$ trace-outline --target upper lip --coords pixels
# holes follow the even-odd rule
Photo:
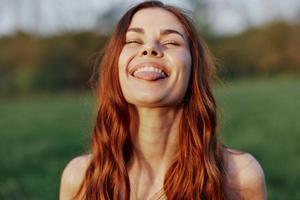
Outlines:
[[[166,75],[167,76],[169,76],[169,72],[165,65],[157,62],[143,62],[141,63],[140,63],[136,65],[129,69],[129,74],[133,75],[134,72],[140,68],[148,65],[149,67],[149,65],[159,69],[163,71]]]

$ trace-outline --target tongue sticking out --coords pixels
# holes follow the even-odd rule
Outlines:
[[[166,77],[162,74],[158,72],[148,71],[142,71],[140,72],[136,72],[134,73],[134,77],[145,80],[149,81],[153,81],[164,78]]]

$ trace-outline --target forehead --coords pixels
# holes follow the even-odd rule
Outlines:
[[[173,29],[178,31],[182,33],[183,34],[185,33],[183,25],[181,23],[177,17],[172,13],[168,11],[161,8],[144,8],[146,9],[142,9],[135,13],[133,17],[129,26],[129,28],[133,27],[137,27],[142,28],[146,30],[151,30],[156,31],[154,30],[169,29]]]

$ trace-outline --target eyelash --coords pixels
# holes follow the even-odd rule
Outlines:
[[[126,44],[132,44],[133,43],[142,44],[142,42],[137,40],[129,40],[124,43]]]
[[[177,42],[172,40],[168,40],[170,41],[167,41],[161,44],[165,46],[166,45],[172,45],[177,46],[181,45]],[[129,40],[124,43],[126,44],[133,44],[134,43],[138,44],[142,44],[144,43],[138,40]]]
[[[179,43],[175,41],[171,40],[164,42],[163,45],[172,45],[179,46]]]

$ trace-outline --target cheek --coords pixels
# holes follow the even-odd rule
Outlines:
[[[190,77],[191,67],[192,60],[191,55],[189,51],[185,51],[180,58],[182,63],[183,68],[185,76],[185,81],[188,82]]]
[[[126,59],[128,56],[126,52],[125,50],[124,52],[124,47],[120,54],[118,62],[119,74],[124,69],[126,65],[126,60],[128,59]]]
[[[177,64],[184,65],[186,68],[186,66],[190,66],[191,64],[191,56],[189,50],[185,48],[182,48],[177,50],[171,51],[167,54],[169,54],[169,58],[174,64],[179,63]]]
[[[181,89],[183,93],[185,93],[189,83],[191,73],[191,69],[192,59],[190,54],[189,51],[185,51],[177,55],[177,62],[180,63],[180,66],[177,67],[181,68],[179,70],[181,71],[179,80],[181,80]]]
[[[190,52],[189,54],[188,52],[185,60],[186,65],[185,63],[187,73],[188,75],[188,81],[190,78],[192,64],[192,60]]]
[[[176,98],[176,102],[181,101],[186,93],[190,78],[191,70],[191,65],[192,61],[190,53],[187,49],[181,49],[183,50],[171,52],[173,53],[169,55],[169,59],[171,63],[171,66],[175,67],[174,68],[174,78],[171,86],[173,91],[173,94],[169,96],[174,100]]]
[[[124,51],[124,48],[123,48],[120,54],[118,62],[118,72],[119,80],[122,92],[124,93],[124,90],[123,85],[125,84],[125,80],[127,73],[125,72],[127,72],[126,68],[127,64],[127,58],[128,56],[126,51]]]
[[[174,52],[174,53],[170,58],[171,61],[173,66],[176,66],[177,69],[179,74],[181,74],[182,78],[187,79],[185,78],[186,76],[188,80],[189,79],[191,68],[192,59],[189,51],[185,50],[181,51]]]
[[[192,61],[191,55],[189,51],[185,51],[182,55],[182,58],[181,58],[183,61],[185,68],[187,68],[189,71],[191,67],[191,59]]]
[[[120,84],[121,90],[125,99],[128,101],[129,95],[130,97],[130,92],[128,78],[128,67],[130,63],[130,62],[134,57],[135,53],[136,54],[134,50],[124,47],[121,52],[118,61],[118,72]]]
[[[137,48],[129,48],[125,46],[122,50],[119,57],[119,69],[122,69],[125,70],[129,63],[132,59],[137,53],[138,52]]]

